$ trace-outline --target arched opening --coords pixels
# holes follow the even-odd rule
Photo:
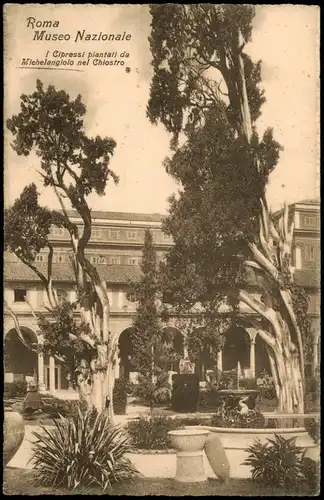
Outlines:
[[[210,350],[210,346],[207,340],[205,340],[203,348],[200,354],[198,359],[195,360],[195,372],[198,376],[201,381],[206,381],[206,370],[214,370],[216,365],[215,361],[211,355]],[[195,335],[199,335],[203,336],[203,326],[194,330]]]
[[[132,338],[133,330],[130,326],[122,331],[119,337],[118,348],[119,346],[119,378],[121,379],[130,380],[130,373],[135,371],[135,368],[133,364],[131,359],[133,352]]]
[[[243,327],[232,326],[225,334],[225,342],[223,350],[223,371],[228,371],[236,369],[239,361],[242,370],[250,369],[250,347],[251,341],[249,335]]]
[[[270,363],[269,361],[269,357],[265,343],[259,335],[256,335],[255,341],[255,345],[256,371],[256,377],[260,376],[260,375],[262,371],[266,371],[269,375],[270,376],[272,376],[271,371]]]
[[[13,327],[7,334],[4,341],[4,363],[5,381],[11,382],[16,381],[24,381],[26,376],[37,378],[38,377],[37,368],[37,353],[26,347],[19,337],[15,329]],[[36,334],[28,328],[22,326],[21,331],[25,343],[35,350],[38,341]]]
[[[184,341],[183,336],[180,331],[176,328],[172,327],[164,327],[162,335],[162,352],[164,363],[164,372],[172,371],[179,372],[179,363],[180,359],[184,357]]]

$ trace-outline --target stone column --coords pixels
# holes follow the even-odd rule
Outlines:
[[[220,371],[224,370],[223,369],[223,364],[222,351],[219,351],[217,357],[217,369]]]
[[[251,339],[250,348],[250,367],[252,378],[255,378],[255,339]]]
[[[313,342],[313,357],[312,362],[313,360],[312,367],[312,372],[313,376],[315,376],[317,367],[318,365],[318,337],[315,337],[314,341]]]
[[[55,361],[54,357],[50,356],[49,359],[49,390],[51,394],[54,394],[55,392]]]
[[[118,353],[115,357],[115,379],[119,379],[120,377],[120,367],[121,359],[118,355]]]
[[[295,249],[295,269],[299,270],[302,269],[302,259],[301,248],[300,246],[296,246]]]
[[[44,381],[44,357],[42,353],[39,353],[38,356],[38,388],[39,392],[44,392],[46,389]]]

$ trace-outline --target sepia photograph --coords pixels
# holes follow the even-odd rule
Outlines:
[[[4,495],[229,496],[318,496],[320,492],[320,353],[320,7],[308,5],[192,4],[29,4],[4,4],[4,170],[3,463],[3,491]]]

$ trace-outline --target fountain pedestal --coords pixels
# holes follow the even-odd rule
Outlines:
[[[209,434],[209,430],[195,429],[186,429],[182,430],[177,430],[168,432],[170,436],[172,445],[177,451],[176,475],[175,480],[179,482],[201,482],[206,481],[207,478],[204,465],[204,445]]]

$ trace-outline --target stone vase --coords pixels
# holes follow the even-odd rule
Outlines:
[[[3,441],[3,465],[4,467],[9,463],[16,453],[21,445],[23,441],[25,433],[25,426],[23,418],[18,412],[9,411],[5,411],[4,414]]]
[[[176,449],[177,453],[176,473],[175,480],[181,482],[199,482],[206,481],[207,478],[204,465],[204,454],[203,450],[205,445],[206,440],[209,434],[209,430],[191,427],[181,430],[168,431],[170,437],[172,446]]]

